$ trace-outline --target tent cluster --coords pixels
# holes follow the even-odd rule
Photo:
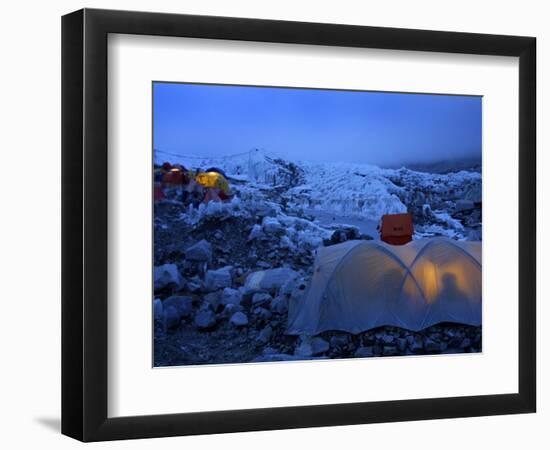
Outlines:
[[[192,170],[178,164],[172,165],[166,162],[155,168],[154,177],[155,184],[154,191],[154,197],[155,201],[160,201],[166,197],[167,191],[174,192],[179,195],[184,203],[191,204],[197,206],[201,203],[207,203],[210,201],[226,201],[231,199],[231,190],[225,174],[223,170],[213,167],[209,168],[204,171],[200,169]]]
[[[445,238],[436,238],[413,241],[405,245],[395,246],[377,240],[365,241],[354,240],[327,247],[321,247],[317,252],[312,279],[302,300],[290,307],[287,333],[315,335],[325,331],[338,330],[356,334],[382,326],[395,326],[414,331],[418,331],[440,322],[453,322],[476,326],[481,325],[481,243],[456,241]]]

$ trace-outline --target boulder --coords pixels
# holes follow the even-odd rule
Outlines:
[[[259,224],[255,224],[252,228],[248,237],[248,240],[258,239],[264,235],[262,228]]]
[[[205,290],[211,291],[225,288],[230,287],[232,283],[231,266],[226,266],[216,270],[207,270],[205,277]]]
[[[330,342],[330,346],[333,348],[337,349],[341,349],[349,344],[349,338],[347,335],[341,334],[343,335],[335,335],[331,337]]]
[[[292,279],[288,279],[284,284],[283,283],[279,291],[280,296],[281,295],[291,295],[297,284],[297,279],[295,278],[290,278]]]
[[[177,289],[181,287],[183,283],[182,277],[181,276],[176,265],[174,264],[166,264],[154,267],[154,288],[155,290],[167,288]]]
[[[264,261],[257,261],[256,263],[256,267],[259,267],[263,269],[268,269],[272,267],[273,266],[269,263]]]
[[[267,346],[269,347],[265,347],[262,352],[263,355],[268,355],[277,354],[278,352],[278,350],[276,348]]]
[[[203,239],[190,247],[185,251],[186,259],[193,261],[202,262],[210,262],[212,258],[212,245],[207,241]]]
[[[272,313],[268,310],[264,308],[260,307],[254,309],[254,314],[263,320],[267,320],[271,319],[272,315]]]
[[[242,307],[240,305],[230,304],[226,304],[222,312],[222,316],[226,318],[230,318],[233,314],[239,311],[242,311]]]
[[[164,316],[163,305],[161,300],[157,298],[153,300],[153,310],[154,320],[163,320]]]
[[[214,311],[216,311],[221,302],[221,293],[220,291],[217,291],[206,294],[203,299],[204,304],[208,306]]]
[[[220,298],[221,303],[225,305],[230,304],[240,305],[241,301],[242,301],[243,297],[242,293],[239,290],[227,287],[225,288],[224,288]]]
[[[248,317],[242,312],[237,312],[232,315],[230,319],[230,323],[238,327],[246,326],[248,323]]]
[[[194,323],[196,327],[200,330],[204,330],[212,328],[216,323],[216,318],[214,312],[208,309],[199,310],[195,316]]]
[[[398,355],[398,351],[395,345],[384,345],[382,351],[382,355],[385,356],[393,356]]]
[[[415,352],[419,352],[423,350],[423,342],[422,338],[418,335],[411,337],[410,341],[409,339],[406,340],[410,343],[409,344],[411,351]]]
[[[295,246],[296,247],[288,236],[284,235],[280,238],[279,246],[284,249],[286,249],[295,250]]]
[[[328,351],[330,346],[329,347],[329,343],[320,337],[304,337],[301,341],[300,345],[296,348],[294,354],[298,356],[310,357],[320,355]]]
[[[196,293],[201,291],[203,287],[203,285],[202,280],[197,276],[195,276],[187,280],[187,285],[186,287],[189,292]]]
[[[258,341],[263,344],[267,344],[270,340],[273,333],[272,327],[268,325],[262,329],[259,334],[257,338]]]
[[[468,241],[481,241],[482,239],[482,233],[480,229],[474,229],[469,232],[467,238]]]
[[[398,338],[397,341],[397,347],[400,352],[404,352],[406,350],[407,346],[407,340],[404,338]]]
[[[268,234],[272,234],[283,233],[284,231],[284,227],[276,218],[267,216],[263,219],[262,225],[264,232]]]
[[[370,357],[374,356],[373,349],[372,345],[367,347],[361,347],[356,350],[354,354],[355,357],[361,358]]]
[[[252,304],[256,306],[257,306],[269,303],[272,301],[272,297],[269,294],[265,293],[255,293],[252,297]]]
[[[473,184],[470,188],[466,190],[463,195],[463,199],[470,200],[474,202],[481,202],[482,200],[482,187],[481,182],[476,182],[478,183]]]
[[[179,325],[181,321],[180,315],[179,314],[176,308],[172,306],[168,306],[170,307],[164,308],[164,321],[166,328],[173,328]]]
[[[471,200],[460,199],[456,201],[455,210],[458,211],[466,211],[474,209],[475,205],[473,201]]]
[[[282,314],[286,313],[288,310],[288,301],[285,297],[279,296],[278,296],[271,301],[270,306],[271,311],[275,313]]]
[[[312,354],[315,356],[325,353],[329,350],[330,346],[328,342],[322,338],[320,337],[315,337],[310,340],[312,341],[311,342]]]
[[[163,301],[163,307],[167,308],[168,307],[174,307],[177,311],[180,317],[187,317],[191,315],[193,311],[193,298],[186,296],[171,296]]]
[[[274,269],[266,270],[254,272],[248,275],[246,279],[245,286],[248,290],[254,290],[258,291],[265,290],[279,290],[287,281],[298,278],[299,274],[290,268],[276,268]]]
[[[439,343],[427,337],[424,341],[424,347],[425,351],[431,353],[436,352],[440,352],[441,348]]]

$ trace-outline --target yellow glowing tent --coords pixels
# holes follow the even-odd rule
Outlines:
[[[481,242],[465,242],[442,238],[417,240],[401,246],[393,246],[380,241],[348,241],[337,245],[320,248],[317,253],[312,279],[303,298],[290,304],[287,333],[315,335],[324,331],[337,330],[358,333],[384,325],[395,326],[417,331],[441,322],[453,322],[477,326],[481,324]]]
[[[208,172],[202,172],[196,175],[196,181],[205,187],[210,188],[214,188],[218,189],[222,191],[226,194],[229,194],[230,189],[227,181],[225,177],[221,174],[217,172],[212,171]]]

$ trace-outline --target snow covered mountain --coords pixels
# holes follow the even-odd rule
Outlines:
[[[474,171],[463,171],[435,174],[404,169],[383,169],[373,165],[331,162],[323,163],[288,161],[256,149],[248,152],[217,158],[203,158],[165,154],[161,151],[155,152],[155,163],[160,164],[165,160],[192,168],[219,167],[229,176],[232,187],[241,201],[254,202],[270,202],[276,205],[282,214],[304,216],[309,215],[321,222],[327,217],[345,224],[370,224],[368,230],[373,228],[372,224],[378,222],[383,214],[399,213],[409,211],[414,217],[416,230],[419,236],[444,235],[460,239],[466,238],[475,230],[474,238],[480,238],[481,218],[481,173]]]

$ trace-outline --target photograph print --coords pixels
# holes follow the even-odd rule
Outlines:
[[[397,357],[480,353],[482,346],[482,97],[477,96],[164,82],[152,82],[153,136],[152,183],[154,255],[153,290],[153,367],[280,362],[333,359]]]

